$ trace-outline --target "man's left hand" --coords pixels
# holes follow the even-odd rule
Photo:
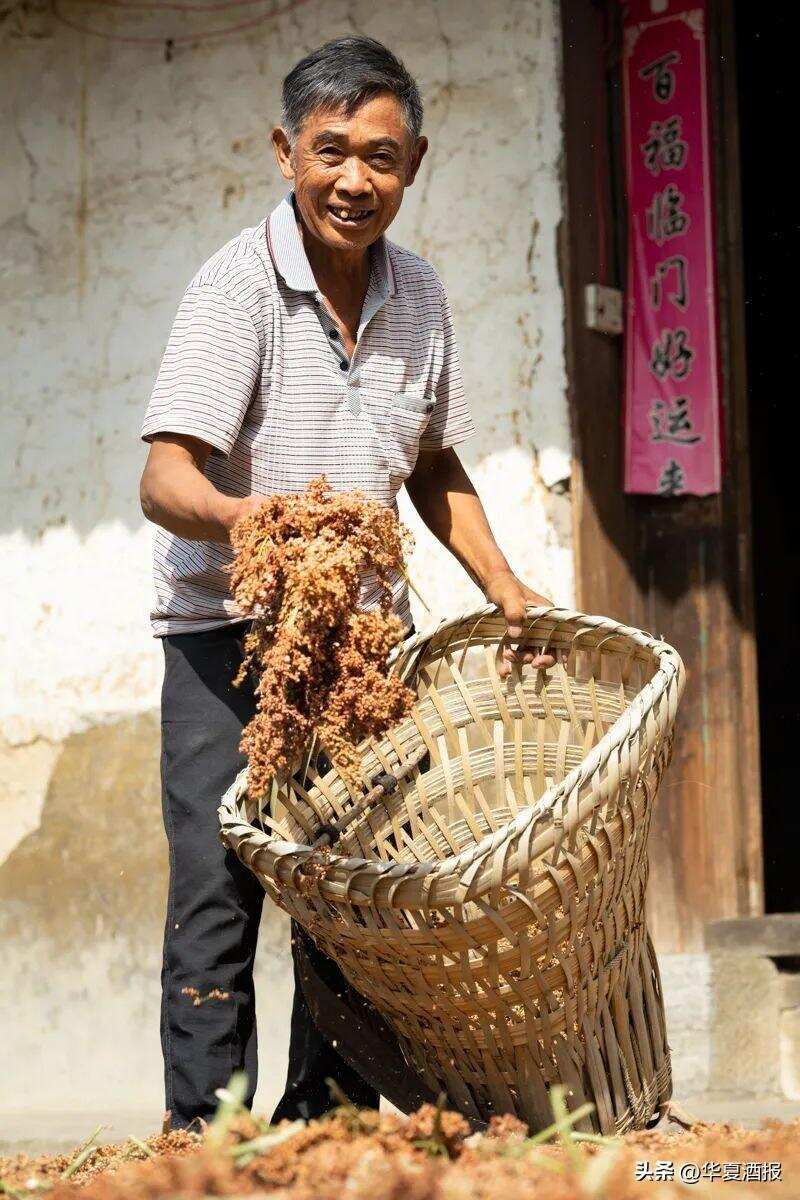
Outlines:
[[[529,588],[518,579],[510,569],[491,576],[484,588],[487,599],[501,608],[508,624],[508,636],[502,645],[498,670],[500,677],[508,676],[515,665],[526,663],[535,668],[548,668],[554,665],[555,660],[552,654],[542,653],[534,647],[522,648],[518,645],[522,637],[527,605],[550,607],[553,602]]]

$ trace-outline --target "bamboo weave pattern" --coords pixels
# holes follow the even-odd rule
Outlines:
[[[219,812],[223,839],[256,874],[272,899],[299,921],[394,1028],[407,1059],[433,1091],[445,1091],[451,1104],[476,1121],[503,1112],[516,1113],[534,1130],[551,1122],[548,1085],[565,1083],[571,1109],[589,1100],[596,1110],[575,1127],[609,1133],[643,1127],[672,1092],[659,971],[645,923],[648,830],[657,787],[670,758],[675,716],[685,677],[679,654],[663,642],[612,621],[561,609],[529,609],[524,640],[555,655],[557,664],[546,672],[523,667],[501,680],[496,656],[507,626],[491,605],[407,639],[396,651],[391,668],[416,687],[419,699],[409,717],[380,740],[362,745],[365,789],[382,772],[396,773],[422,747],[428,753],[385,801],[357,818],[325,856],[310,847],[320,826],[339,820],[357,802],[334,770],[273,783],[273,795],[260,806],[248,796],[245,770],[223,798]]]

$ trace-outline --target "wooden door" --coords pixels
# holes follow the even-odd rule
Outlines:
[[[731,7],[721,3],[713,21],[715,143],[717,147],[718,270],[722,331],[726,463],[723,490],[717,497],[666,499],[625,495],[622,490],[621,432],[622,340],[586,329],[583,287],[596,281],[620,288],[624,277],[624,199],[622,188],[619,71],[619,4],[572,0],[562,4],[567,213],[562,235],[562,271],[567,300],[568,369],[574,453],[572,486],[578,608],[610,615],[663,637],[678,648],[687,665],[688,683],[679,718],[674,760],[662,784],[651,842],[650,923],[659,951],[699,950],[706,920],[756,914],[763,911],[756,669],[752,597],[752,579],[735,78]]]

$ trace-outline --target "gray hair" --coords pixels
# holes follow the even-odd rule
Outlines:
[[[400,60],[380,42],[368,37],[347,36],[331,41],[312,52],[296,64],[283,81],[283,123],[293,143],[296,139],[305,121],[312,112],[320,110],[343,110],[349,118],[361,104],[384,92],[392,93],[401,104],[409,131],[415,140],[420,134],[423,117],[423,105],[416,82]]]

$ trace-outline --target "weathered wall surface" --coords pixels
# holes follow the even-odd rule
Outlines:
[[[233,38],[177,48],[170,62],[159,45],[100,39],[73,31],[30,3],[8,17],[0,33],[6,86],[2,129],[6,169],[0,197],[4,374],[8,390],[0,412],[3,495],[0,524],[4,647],[0,750],[0,906],[4,983],[0,996],[2,1106],[9,1108],[148,1107],[157,1115],[161,1100],[157,999],[165,865],[157,780],[160,651],[147,626],[150,540],[135,499],[143,457],[137,430],[178,299],[200,262],[242,227],[255,223],[284,193],[266,145],[285,69],[312,46],[347,30],[370,33],[396,48],[419,77],[425,95],[431,151],[391,235],[432,260],[447,283],[455,313],[479,434],[463,452],[508,554],[529,583],[568,604],[572,597],[568,494],[569,454],[556,238],[560,215],[557,21],[554,0],[307,2]],[[283,1075],[289,996],[285,923],[272,911],[262,933],[259,970],[263,1036],[262,1103],[267,1107]],[[452,611],[478,598],[459,568],[421,532],[411,574],[434,612]],[[122,36],[165,32],[164,18],[115,16],[113,28]],[[70,1],[63,13],[88,22],[99,10]]]

